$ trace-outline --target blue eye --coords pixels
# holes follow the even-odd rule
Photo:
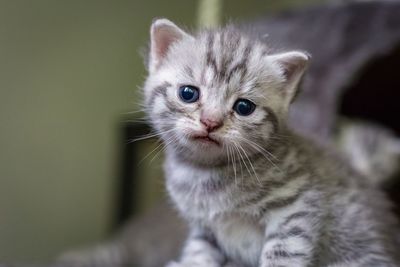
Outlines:
[[[238,99],[235,103],[233,107],[234,111],[238,114],[242,116],[247,116],[251,114],[255,110],[256,106],[254,103],[249,100],[245,99]]]
[[[184,85],[186,86],[181,86],[179,89],[179,95],[183,102],[190,103],[196,102],[199,98],[199,89],[196,87],[188,85]]]

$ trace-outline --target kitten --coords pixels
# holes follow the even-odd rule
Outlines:
[[[191,231],[179,262],[171,262],[168,267],[217,267],[229,264],[248,267],[297,266],[397,266],[397,241],[395,237],[397,223],[390,211],[390,206],[380,191],[332,155],[289,130],[285,123],[289,107],[297,92],[297,88],[308,64],[309,56],[301,51],[275,52],[264,43],[251,39],[229,27],[216,30],[207,30],[191,36],[166,19],[158,19],[151,26],[151,42],[149,64],[149,75],[144,85],[145,103],[151,123],[161,136],[166,148],[165,172],[167,189],[177,208],[190,225]]]

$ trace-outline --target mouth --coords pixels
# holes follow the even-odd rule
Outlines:
[[[205,144],[210,145],[208,144],[220,146],[220,142],[219,142],[208,135],[204,136],[193,136],[192,138],[197,141],[202,143]]]

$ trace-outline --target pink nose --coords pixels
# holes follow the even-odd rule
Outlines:
[[[222,120],[217,120],[205,117],[201,117],[200,120],[200,121],[206,128],[208,132],[211,132],[221,127],[223,124]]]

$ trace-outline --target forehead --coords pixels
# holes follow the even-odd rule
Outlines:
[[[201,32],[192,39],[181,43],[173,51],[170,59],[172,64],[175,60],[179,60],[181,64],[178,63],[188,75],[194,76],[203,85],[211,85],[213,86],[232,83],[242,83],[251,76],[251,72],[256,66],[254,59],[261,57],[269,52],[266,46],[256,41],[250,39],[233,29],[226,28],[219,30]]]

